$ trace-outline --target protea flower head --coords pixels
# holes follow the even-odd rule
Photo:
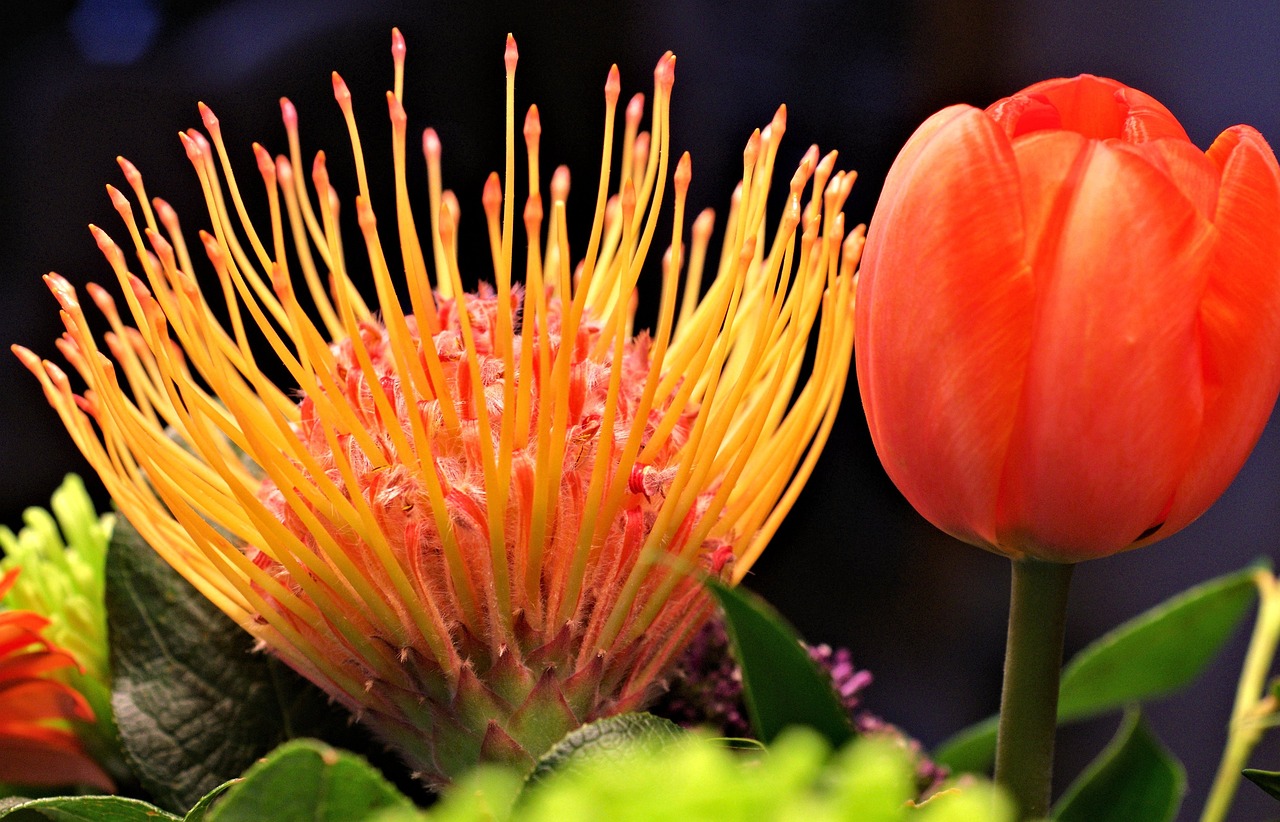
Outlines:
[[[75,657],[49,640],[45,633],[50,621],[39,614],[23,609],[0,609],[0,782],[31,786],[85,785],[108,791],[115,789],[111,779],[86,751],[75,729],[75,723],[93,723],[96,717],[81,693],[55,677],[63,669],[79,667]],[[20,570],[12,569],[0,575],[0,599],[4,599],[20,574]]]
[[[49,510],[34,506],[23,512],[24,527],[17,533],[0,526],[0,574],[16,573],[6,595],[0,595],[0,607],[30,611],[48,620],[42,635],[75,658],[76,665],[63,666],[50,676],[71,686],[86,698],[96,717],[96,723],[76,727],[94,754],[103,760],[116,754],[117,742],[110,701],[111,693],[104,594],[106,556],[114,523],[114,515],[98,515],[81,478],[71,473],[53,493]]]
[[[71,284],[49,274],[67,329],[58,346],[88,387],[78,395],[61,368],[15,346],[125,515],[168,562],[270,649],[349,708],[433,782],[484,760],[531,761],[582,721],[642,706],[710,607],[699,580],[707,573],[737,582],[756,561],[813,468],[842,396],[852,348],[852,278],[864,237],[860,228],[846,233],[841,208],[854,180],[812,147],[791,179],[781,219],[770,229],[764,216],[786,109],[746,144],[743,178],[726,219],[719,266],[703,288],[714,215],[699,214],[686,249],[685,203],[692,170],[687,153],[671,168],[669,114],[675,59],[669,52],[657,64],[648,131],[642,131],[643,94],[626,105],[619,163],[615,156],[619,72],[613,66],[605,84],[604,149],[586,253],[571,252],[565,232],[569,171],[557,169],[545,194],[540,180],[538,109],[524,119],[528,188],[523,212],[524,286],[517,285],[515,41],[507,44],[505,172],[489,176],[482,197],[493,261],[493,283],[465,293],[457,258],[458,199],[441,187],[439,138],[428,128],[423,136],[432,214],[423,240],[409,204],[403,91],[404,39],[393,31],[394,90],[387,93],[395,171],[395,248],[386,247],[374,212],[350,94],[336,73],[333,89],[351,135],[360,190],[354,204],[377,302],[371,306],[353,285],[354,254],[339,242],[339,198],[317,153],[307,189],[295,108],[281,100],[289,154],[275,157],[253,145],[268,205],[259,223],[248,214],[217,117],[201,104],[205,133],[189,129],[181,138],[209,203],[210,226],[199,237],[220,283],[213,299],[201,289],[173,209],[147,195],[135,166],[120,161],[137,203],[109,187],[138,263],[132,271],[121,248],[99,228],[91,229],[120,282],[132,327],[104,288],[87,288],[111,328],[101,351]],[[636,284],[650,261],[661,205],[671,190],[675,204],[655,330],[633,333]],[[291,384],[279,386],[263,375],[267,364],[287,371]]]

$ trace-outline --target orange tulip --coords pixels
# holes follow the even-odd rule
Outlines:
[[[933,115],[912,135],[889,174],[870,229],[856,296],[856,363],[861,394],[874,444],[891,478],[911,503],[935,525],[963,540],[1005,555],[1068,562],[1109,555],[1165,538],[1193,521],[1226,489],[1259,437],[1280,390],[1280,166],[1262,137],[1248,125],[1229,128],[1204,153],[1195,148],[1174,116],[1155,99],[1112,80],[1085,75],[1039,83],[984,110],[956,104]]]

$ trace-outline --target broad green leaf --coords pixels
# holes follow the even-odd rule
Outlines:
[[[943,742],[933,755],[934,760],[957,773],[988,772],[993,764],[998,730],[998,715],[989,717],[962,730]]]
[[[0,809],[0,820],[7,822],[36,822],[119,822],[178,822],[178,818],[150,804],[139,800],[113,796],[65,796],[30,800]]]
[[[1080,651],[1064,668],[1060,688],[1058,719],[1060,723],[1091,717],[1185,687],[1201,673],[1226,643],[1256,598],[1255,572],[1266,565],[1259,563],[1203,583],[1175,596],[1119,626]],[[956,771],[986,771],[994,759],[997,723],[994,716],[961,731],[940,745],[933,758]]]
[[[1170,822],[1177,813],[1186,789],[1185,771],[1182,766],[1151,733],[1136,709],[1127,713],[1115,737],[1061,798],[1054,811],[1055,822]]]
[[[126,520],[119,518],[108,554],[106,591],[113,686],[112,704],[129,764],[155,802],[171,811],[183,813],[216,787],[238,775],[278,744],[293,737],[312,735],[338,739],[345,719],[321,692],[274,658],[252,651],[252,639],[156,555]]]
[[[412,803],[361,757],[312,740],[295,740],[282,745],[245,773],[243,779],[232,786],[204,817],[208,822],[362,822],[385,808],[412,808]]]
[[[1078,653],[1063,670],[1059,711],[1061,717],[1072,719],[1093,716],[1132,702],[1166,694],[1190,683],[1209,664],[1232,634],[1256,599],[1255,575],[1259,566],[1253,565],[1238,572],[1209,581],[1185,591],[1103,636]]]
[[[1280,799],[1280,772],[1271,772],[1254,769],[1246,769],[1241,772],[1248,779],[1260,788],[1276,799]]]
[[[722,607],[734,654],[741,667],[746,705],[754,729],[762,742],[771,743],[785,727],[796,725],[808,726],[822,734],[833,747],[840,747],[853,736],[850,720],[829,677],[813,661],[794,630],[762,599],[740,588],[732,589],[714,580],[707,585]]]
[[[618,756],[635,746],[645,750],[665,745],[678,739],[685,733],[679,726],[669,720],[645,712],[637,712],[612,716],[586,724],[570,732],[541,757],[528,779],[529,783],[537,782],[586,758]]]

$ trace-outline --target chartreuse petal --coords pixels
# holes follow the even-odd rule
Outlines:
[[[1177,595],[1121,625],[1083,649],[1065,667],[1060,686],[1058,717],[1060,723],[1097,715],[1177,690],[1196,678],[1223,647],[1256,598],[1253,573],[1265,564],[1261,561],[1239,571],[1204,582]],[[997,723],[994,716],[963,730],[941,745],[933,758],[956,771],[986,771],[994,756]]]
[[[1184,768],[1149,731],[1136,709],[1127,713],[1117,734],[1104,750],[1067,791],[1056,806],[1053,817],[1058,822],[1130,822],[1137,819],[1146,822],[1170,822],[1177,813],[1186,789],[1186,780]]]

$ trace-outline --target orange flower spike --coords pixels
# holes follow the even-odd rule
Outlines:
[[[655,67],[649,132],[640,132],[645,96],[631,98],[615,163],[615,123],[621,83],[616,65],[606,77],[602,159],[586,253],[574,256],[565,227],[570,171],[560,166],[540,189],[541,114],[530,106],[522,124],[530,192],[521,216],[526,240],[516,238],[515,41],[506,41],[506,145],[502,173],[489,176],[481,196],[495,284],[466,293],[458,266],[459,203],[441,184],[441,144],[433,130],[423,132],[431,210],[429,267],[411,215],[405,159],[404,39],[392,33],[395,82],[387,94],[401,267],[386,256],[348,88],[334,75],[335,98],[348,129],[360,183],[353,210],[378,302],[372,311],[347,275],[339,199],[320,151],[305,184],[296,109],[281,100],[288,155],[252,148],[267,195],[266,235],[247,225],[218,119],[199,107],[209,139],[193,129],[179,135],[204,193],[212,227],[199,238],[219,281],[209,296],[199,289],[173,210],[158,199],[135,220],[126,194],[111,192],[144,270],[135,275],[120,248],[97,228],[93,232],[125,296],[120,306],[96,286],[89,292],[110,326],[105,355],[98,349],[73,287],[55,274],[47,280],[62,308],[68,335],[57,345],[88,386],[79,397],[60,368],[14,347],[117,502],[163,557],[260,641],[356,714],[434,783],[488,758],[525,764],[582,721],[643,706],[678,649],[711,607],[699,580],[704,572],[737,580],[749,569],[812,469],[838,405],[852,345],[852,263],[837,264],[848,176],[811,148],[793,179],[785,213],[770,240],[764,212],[785,111],[751,141],[716,275],[700,294],[713,221],[709,210],[695,220],[685,249],[685,208],[692,174],[687,153],[671,168],[670,106],[676,58],[666,53]],[[632,333],[639,280],[660,262],[650,253],[669,184],[675,205],[655,332]],[[268,362],[288,372],[289,386],[277,386],[263,373]],[[131,191],[146,196],[135,167],[120,163]],[[396,270],[404,269],[411,311],[398,300]],[[526,254],[524,288],[513,282],[518,253]],[[801,386],[801,362],[812,348],[815,367]],[[297,279],[306,281],[311,304],[300,304]]]
[[[1259,437],[1280,390],[1280,167],[1261,135],[1246,125],[1226,130],[1205,153],[1194,147],[1173,115],[1155,99],[1112,80],[1084,75],[1037,84],[982,111],[958,104],[935,114],[909,139],[889,175],[869,233],[857,299],[857,374],[873,440],[886,469],[910,502],[935,525],[965,541],[1013,557],[1072,562],[1135,548],[1169,536],[1195,519],[1225,490]]]

